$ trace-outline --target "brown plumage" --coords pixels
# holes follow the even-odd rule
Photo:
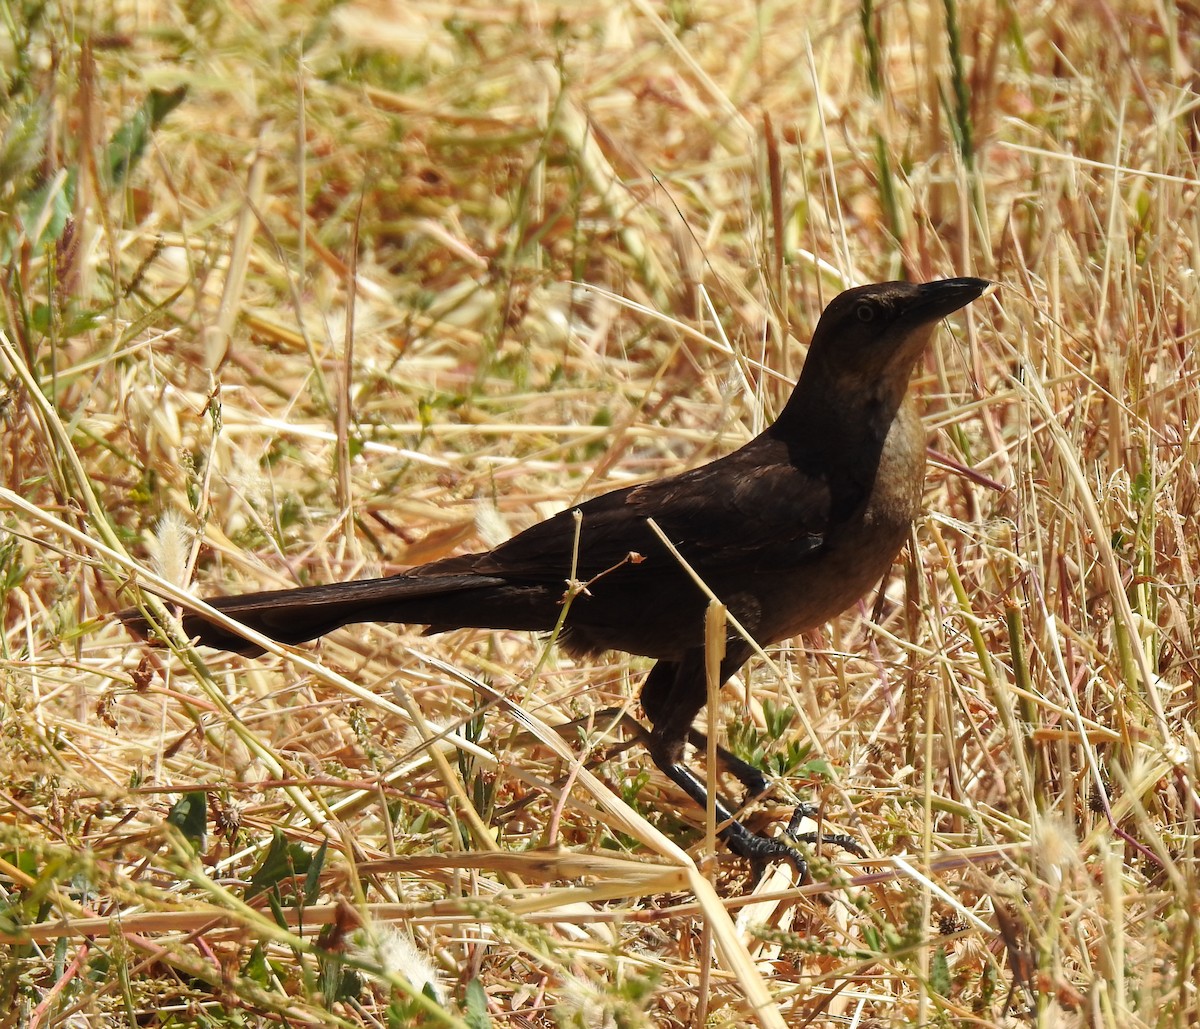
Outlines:
[[[657,659],[642,689],[641,701],[653,728],[647,743],[655,764],[701,805],[707,801],[705,784],[682,763],[685,740],[706,699],[703,653],[706,596],[646,524],[651,518],[745,629],[764,646],[823,623],[850,606],[887,573],[919,512],[925,460],[923,428],[907,390],[912,372],[940,319],[990,291],[990,282],[961,277],[922,284],[891,282],[849,289],[830,302],[816,328],[799,381],[779,418],[765,431],[731,454],[689,472],[603,494],[527,529],[491,551],[446,558],[390,577],[211,599],[212,606],[273,639],[294,645],[353,622],[424,623],[430,633],[464,627],[550,631],[560,617],[578,531],[571,510],[581,512],[575,580],[591,584],[572,600],[560,641],[575,656],[616,649]],[[750,833],[718,805],[725,840],[734,852],[756,860],[793,853],[785,844]],[[183,631],[206,645],[254,656],[260,648],[195,614],[184,614]],[[721,672],[722,683],[749,658],[752,646],[731,631]],[[734,771],[750,787],[762,785],[762,776],[735,764]],[[147,630],[138,610],[120,616],[136,634]]]

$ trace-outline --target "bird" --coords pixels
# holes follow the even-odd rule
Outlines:
[[[719,683],[735,675],[757,648],[772,645],[824,624],[856,603],[888,574],[921,510],[926,439],[909,383],[940,320],[996,289],[986,278],[958,277],[919,283],[892,281],[852,287],[832,298],[818,320],[796,385],[776,420],[742,447],[695,469],[600,494],[533,525],[491,550],[450,556],[390,576],[212,598],[207,603],[236,621],[282,644],[300,644],[354,622],[424,624],[426,634],[464,628],[552,632],[565,653],[580,659],[615,650],[654,659],[639,696],[650,730],[642,736],[653,763],[695,803],[708,804],[708,785],[684,763],[686,744],[707,698],[704,625],[711,596],[730,612]],[[745,828],[724,801],[714,795],[720,837],[731,851],[757,865],[783,857],[805,872],[794,846]],[[194,611],[182,614],[183,633],[200,644],[250,657],[263,653],[261,647]],[[761,772],[723,752],[749,793],[767,786]],[[143,609],[130,608],[117,616],[139,637],[151,632]]]

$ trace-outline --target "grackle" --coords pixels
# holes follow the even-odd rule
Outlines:
[[[652,519],[679,554],[759,645],[770,645],[817,626],[848,608],[886,575],[919,513],[925,462],[925,436],[907,386],[939,320],[992,291],[993,284],[979,278],[953,278],[921,284],[890,282],[848,289],[832,300],[818,321],[800,378],[780,416],[770,427],[731,454],[684,473],[602,494],[527,529],[490,551],[446,558],[388,577],[210,599],[217,610],[283,644],[301,643],[353,622],[423,623],[430,633],[465,627],[551,631],[561,615],[569,580],[587,585],[570,600],[559,643],[573,656],[616,650],[657,659],[642,687],[641,704],[652,727],[645,740],[654,763],[696,803],[706,805],[706,783],[683,763],[685,743],[706,700],[704,618],[709,598],[647,523]],[[757,864],[780,856],[803,866],[789,845],[748,831],[720,801],[716,804],[722,837],[731,850]],[[262,650],[235,633],[191,613],[183,615],[183,633],[205,645],[253,657]],[[719,673],[722,684],[746,662],[754,648],[730,628]],[[735,773],[750,788],[766,785],[755,769],[735,761]],[[133,632],[144,635],[148,625],[138,609],[119,614]]]

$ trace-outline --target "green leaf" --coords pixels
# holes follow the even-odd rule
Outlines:
[[[261,944],[254,947],[249,958],[242,969],[242,975],[259,986],[267,987],[272,983],[273,973],[271,968],[267,961]]]
[[[167,822],[180,830],[196,852],[202,851],[205,844],[207,821],[207,796],[205,792],[197,790],[186,793],[172,805],[167,815]]]
[[[15,105],[11,110],[11,117],[0,140],[0,195],[23,196],[27,190],[26,180],[37,170],[42,160],[47,132],[48,106],[40,100],[32,103]]]
[[[138,111],[118,128],[110,141],[102,167],[105,173],[107,184],[111,186],[120,186],[142,157],[152,135],[169,113],[183,101],[188,90],[185,85],[172,90],[151,89]]]
[[[469,1029],[491,1029],[492,1023],[487,1008],[487,998],[483,986],[476,977],[467,984],[464,1000],[465,1004],[464,1020]]]
[[[933,991],[943,997],[949,997],[951,989],[951,980],[945,948],[939,945],[934,952],[930,967],[930,985]]]
[[[298,876],[305,875],[312,864],[313,858],[299,843],[290,843],[280,829],[276,828],[269,848],[251,877],[247,892],[247,898],[252,898],[266,891],[277,892],[281,883],[290,882]]]
[[[314,903],[319,895],[320,887],[320,878],[328,848],[328,842],[324,841],[314,856],[306,874],[303,896],[305,903]]]
[[[0,260],[7,262],[10,258],[19,232],[24,232],[34,249],[59,242],[70,220],[76,193],[76,174],[72,169],[65,177],[55,176],[50,178],[38,188],[27,193],[17,202],[15,223],[5,235],[0,251]]]

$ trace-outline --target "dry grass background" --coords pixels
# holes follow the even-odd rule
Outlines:
[[[287,1024],[504,1026],[1195,1025],[1200,1018],[1196,609],[1197,398],[1200,246],[1196,5],[1184,2],[1033,3],[499,3],[25,3],[3,0],[2,250],[0,862],[3,1024]],[[732,743],[784,777],[751,818],[772,827],[796,796],[815,796],[827,821],[862,840],[870,858],[815,854],[810,887],[773,875],[752,890],[739,863],[706,845],[703,816],[591,715],[634,700],[645,662],[619,656],[584,668],[524,634],[361,627],[261,660],[137,646],[111,618],[147,584],[210,593],[375,574],[500,539],[584,495],[695,465],[744,441],[781,407],[822,304],[853,281],[983,274],[1005,288],[949,321],[917,382],[934,447],[924,519],[880,600],[750,666],[726,694],[719,717]]]

